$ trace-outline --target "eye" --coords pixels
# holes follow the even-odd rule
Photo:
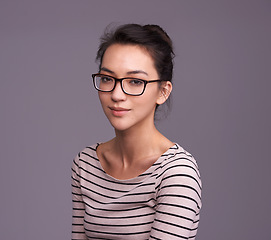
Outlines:
[[[114,81],[112,77],[101,75],[100,77],[100,81],[103,83],[110,83]]]
[[[143,81],[139,79],[130,79],[129,81],[129,85],[134,86],[140,86],[144,84],[144,81]]]

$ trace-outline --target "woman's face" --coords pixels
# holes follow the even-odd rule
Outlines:
[[[115,88],[112,92],[99,92],[99,98],[105,114],[114,128],[121,131],[129,129],[133,127],[153,124],[155,108],[157,104],[161,104],[161,91],[157,82],[147,84],[145,91],[141,96],[132,96],[125,94],[122,90],[119,81]],[[146,50],[139,46],[133,45],[112,44],[105,52],[102,61],[100,73],[112,76],[118,78],[132,77],[147,80],[155,80],[160,78],[154,66],[154,62],[152,58]]]

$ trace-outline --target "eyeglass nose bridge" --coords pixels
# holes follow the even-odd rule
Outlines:
[[[127,94],[124,89],[123,86],[123,82],[124,78],[120,79],[116,78],[113,78],[115,82],[114,81],[114,85],[111,91],[112,93],[115,89],[118,81],[120,83],[121,91],[122,89],[123,93]]]

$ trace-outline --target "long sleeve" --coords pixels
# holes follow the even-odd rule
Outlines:
[[[100,239],[123,240],[137,240],[156,239],[165,240],[184,239],[195,240],[196,235],[199,222],[199,215],[201,207],[201,183],[199,171],[196,162],[190,154],[177,144],[176,144],[169,149],[146,171],[135,178],[123,180],[119,180],[110,176],[103,170],[96,153],[96,145],[84,148],[74,160],[72,167],[73,222],[72,233],[72,240]]]
[[[163,168],[159,177],[161,177],[161,181],[157,187],[157,205],[155,217],[150,236],[150,239],[172,240],[177,239],[195,239],[199,220],[199,214],[201,206],[201,182],[200,177],[196,163],[193,158],[188,158],[184,157],[175,159],[165,166]]]
[[[80,155],[78,153],[78,156],[74,159],[72,167],[72,196],[73,208],[72,229],[72,240],[86,240],[87,238],[84,228],[84,217],[85,207],[83,202],[80,184],[79,171],[80,171],[79,166],[78,164]]]

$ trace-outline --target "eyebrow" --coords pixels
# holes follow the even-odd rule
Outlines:
[[[146,74],[144,75],[148,76],[148,73],[142,70],[135,70],[131,71],[128,71],[127,73],[128,75],[137,74]],[[111,70],[105,67],[103,67],[99,70],[102,71],[103,71],[113,74],[115,73]]]
[[[100,71],[104,71],[110,73],[112,73],[113,75],[114,72],[104,67],[103,66],[100,70]]]
[[[146,74],[144,75],[148,76],[148,73],[142,70],[133,70],[135,71],[130,71],[126,73],[129,74]]]

